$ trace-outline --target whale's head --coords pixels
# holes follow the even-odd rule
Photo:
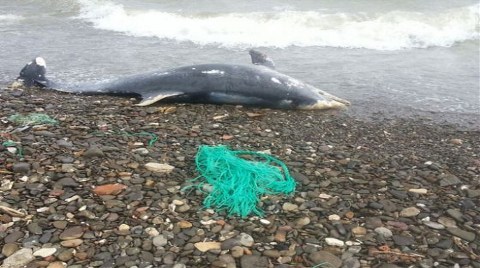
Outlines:
[[[35,87],[33,86],[42,87],[48,87],[48,81],[45,76],[46,74],[46,63],[44,59],[40,57],[36,57],[23,68],[20,72],[19,76],[16,80],[16,82],[21,84],[27,87]]]

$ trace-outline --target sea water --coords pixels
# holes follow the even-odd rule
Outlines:
[[[478,124],[480,116],[479,33],[480,2],[469,0],[384,1],[380,0],[267,0],[261,1],[195,0],[0,0],[0,84],[5,85],[12,81],[26,62],[37,56],[45,57],[48,67],[48,77],[53,80],[76,83],[106,80],[125,75],[200,63],[221,63],[250,64],[248,49],[254,48],[267,53],[276,62],[277,70],[309,83],[328,92],[351,101],[350,114],[371,117],[391,115],[403,117],[418,114],[453,123]]]

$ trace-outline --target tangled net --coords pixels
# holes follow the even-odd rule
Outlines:
[[[8,120],[17,124],[26,125],[52,124],[53,125],[58,123],[57,120],[56,120],[45,114],[39,113],[31,113],[27,115],[15,114],[8,117]]]
[[[191,181],[204,180],[196,185],[197,189],[201,190],[206,183],[212,185],[212,190],[204,200],[203,205],[207,208],[214,208],[227,211],[228,216],[235,215],[246,217],[252,213],[259,216],[263,216],[263,211],[257,206],[260,200],[261,196],[271,194],[289,194],[293,192],[296,184],[294,180],[291,176],[285,164],[276,158],[267,154],[249,151],[233,151],[224,146],[200,146],[196,156],[196,167],[201,175]],[[244,159],[240,156],[250,156],[251,160]],[[256,162],[252,159],[261,160]]]

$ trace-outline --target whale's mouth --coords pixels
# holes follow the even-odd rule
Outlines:
[[[21,88],[25,86],[24,80],[22,79],[17,79],[15,80],[11,83],[10,88],[15,89]]]
[[[333,101],[334,101],[338,102],[344,105],[345,106],[350,106],[351,103],[348,101],[344,99],[334,96],[332,97]]]
[[[315,106],[322,107],[322,105],[335,107],[344,108],[350,105],[350,102],[344,99],[331,94],[327,92],[312,86],[309,86],[309,89],[315,92],[320,95],[319,99],[316,104],[305,106],[307,107],[311,106]],[[321,108],[312,108],[315,109],[323,109]],[[324,108],[327,109],[329,108]]]
[[[320,110],[339,109],[346,109],[349,104],[350,106],[350,102],[347,101],[342,99],[338,98],[338,100],[318,100],[316,103],[299,107],[300,109],[305,110]]]

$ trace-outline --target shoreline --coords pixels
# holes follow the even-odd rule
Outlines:
[[[385,118],[381,120],[363,120],[343,111],[289,111],[195,104],[136,107],[131,99],[105,96],[83,96],[27,89],[23,91],[0,90],[2,129],[2,141],[11,140],[23,149],[24,158],[19,158],[4,144],[0,149],[0,169],[5,172],[0,193],[0,205],[26,213],[26,218],[13,216],[0,210],[0,264],[20,250],[36,252],[41,248],[55,248],[49,256],[31,258],[30,267],[44,267],[56,262],[65,263],[70,267],[98,266],[103,267],[254,267],[310,267],[328,262],[332,267],[432,267],[435,262],[438,267],[480,267],[480,202],[480,131],[418,118]],[[205,195],[197,190],[186,195],[179,190],[197,175],[193,160],[199,145],[225,144],[236,150],[269,151],[288,166],[297,183],[297,189],[292,196],[270,195],[259,204],[266,214],[262,221],[257,217],[242,219],[225,217],[225,213],[201,208]],[[44,113],[58,120],[58,124],[26,129],[7,120],[12,114]],[[108,195],[97,195],[92,189],[96,186],[119,183],[125,187]],[[168,174],[148,170],[144,165],[151,162],[168,164],[176,168]],[[151,136],[134,135],[142,132],[155,134],[158,140],[150,147]],[[203,241],[214,247],[203,252],[198,247]]]
[[[480,130],[480,109],[477,114],[469,113],[446,112],[430,111],[424,111],[420,109],[415,109],[411,107],[395,107],[395,111],[393,111],[392,107],[383,107],[386,105],[377,103],[372,110],[367,110],[367,104],[362,104],[362,107],[352,107],[345,113],[352,117],[370,121],[393,120],[411,120],[434,124],[447,126],[456,128],[460,130]]]

